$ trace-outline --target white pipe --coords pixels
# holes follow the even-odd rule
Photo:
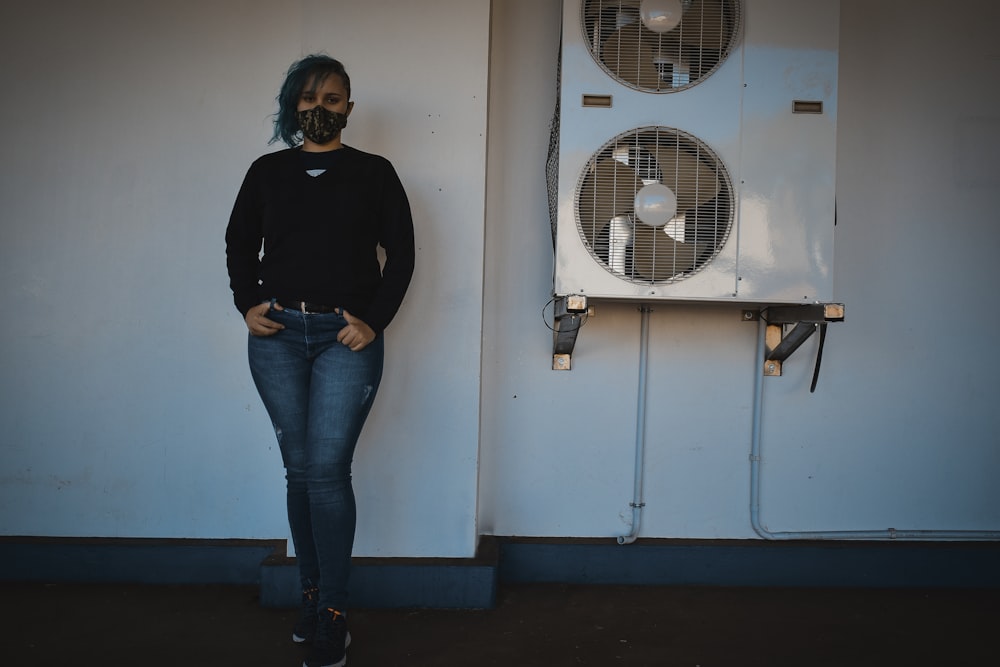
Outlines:
[[[641,511],[644,505],[643,498],[644,457],[646,420],[646,399],[649,335],[649,315],[651,310],[644,304],[639,307],[641,315],[640,348],[635,450],[633,499],[630,505],[632,509],[632,522],[629,534],[617,537],[618,545],[632,544],[638,537],[641,520]]]
[[[751,471],[751,488],[750,511],[752,527],[759,536],[769,540],[956,540],[984,541],[1000,539],[1000,531],[966,530],[900,530],[893,528],[882,530],[802,531],[785,531],[773,532],[766,529],[760,521],[760,499],[761,429],[763,394],[763,367],[765,359],[766,323],[761,321],[758,326],[753,403],[752,442],[750,457]]]

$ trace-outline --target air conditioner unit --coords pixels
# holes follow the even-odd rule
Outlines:
[[[558,133],[558,188],[556,197],[554,295],[612,299],[700,301],[769,304],[812,304],[832,299],[835,204],[835,160],[839,0],[564,0]]]

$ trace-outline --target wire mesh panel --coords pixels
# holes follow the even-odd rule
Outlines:
[[[581,237],[595,259],[616,276],[638,284],[676,282],[694,274],[714,257],[724,244],[732,226],[734,214],[734,197],[731,182],[722,162],[709,147],[691,135],[670,127],[650,126],[623,133],[612,139],[593,155],[583,170],[577,186],[576,203],[577,224]]]
[[[587,44],[592,56],[613,78],[628,86],[642,91],[660,93],[679,91],[697,84],[711,74],[726,58],[736,43],[742,20],[741,6],[737,0],[586,0],[582,6],[582,24]]]

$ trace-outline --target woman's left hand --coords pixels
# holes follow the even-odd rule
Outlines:
[[[348,324],[338,333],[337,340],[355,352],[362,350],[374,340],[376,336],[374,332],[365,322],[351,314],[346,309],[341,312]]]

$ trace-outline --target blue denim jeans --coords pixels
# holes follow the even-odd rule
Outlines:
[[[286,328],[269,337],[250,336],[248,346],[250,370],[259,393],[273,425],[286,472],[288,519],[303,589],[318,585],[320,607],[347,610],[348,584],[356,521],[356,507],[351,478],[351,467],[355,447],[377,391],[382,375],[384,348],[381,335],[360,352],[353,352],[335,339],[347,321],[339,314],[306,314],[288,309],[279,312],[272,307],[269,317]]]

